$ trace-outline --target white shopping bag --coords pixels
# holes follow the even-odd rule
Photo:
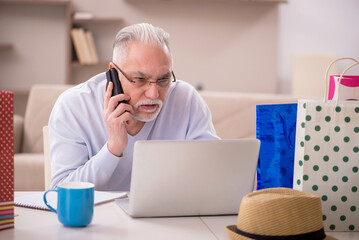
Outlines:
[[[359,231],[359,111],[359,101],[331,101],[309,100],[298,100],[296,137],[293,188],[299,190],[315,194],[321,197],[322,202],[324,226],[326,231]],[[352,66],[359,64],[355,62]]]

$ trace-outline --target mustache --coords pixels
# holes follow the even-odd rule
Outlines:
[[[161,100],[157,99],[153,100],[149,99],[144,99],[146,100],[142,100],[136,103],[134,107],[135,111],[142,105],[159,105],[159,108],[161,108],[162,104],[163,104]]]

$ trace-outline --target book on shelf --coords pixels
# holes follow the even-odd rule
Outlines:
[[[96,64],[99,62],[92,32],[88,30],[86,30],[82,28],[73,28],[71,31],[71,36],[73,43],[74,49],[80,64]]]
[[[71,48],[72,62],[76,62],[79,63],[78,53],[77,55],[76,50],[74,45],[74,41],[71,41],[72,45],[71,43]]]
[[[88,45],[89,50],[90,54],[91,62],[93,64],[97,64],[99,61],[98,56],[95,45],[93,35],[91,31],[86,31],[85,34]]]
[[[71,36],[77,58],[78,59],[80,64],[86,64],[85,54],[84,52],[84,48],[83,48],[79,33],[77,28],[73,28],[71,31]]]
[[[85,30],[82,28],[78,28],[77,30],[80,38],[81,46],[83,49],[85,61],[85,64],[92,64],[92,61],[90,53],[89,45],[87,41]]]

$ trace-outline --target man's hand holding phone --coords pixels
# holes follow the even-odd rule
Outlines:
[[[121,156],[128,143],[127,131],[126,127],[128,123],[132,118],[131,114],[135,114],[132,106],[126,103],[126,102],[130,100],[129,96],[125,94],[120,94],[112,96],[113,83],[109,82],[104,98],[104,106],[103,115],[109,136],[107,146],[108,144],[108,150],[113,154],[117,156]]]

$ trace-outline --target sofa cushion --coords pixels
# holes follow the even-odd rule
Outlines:
[[[31,88],[27,104],[24,120],[22,151],[24,153],[43,153],[43,147],[42,130],[43,126],[48,125],[49,116],[56,101],[59,95],[64,91],[74,85],[47,85],[35,85]]]
[[[203,91],[199,92],[206,102],[211,111],[212,115],[213,123],[218,135],[223,139],[250,138],[256,138],[256,105],[267,104],[290,103],[297,103],[297,98],[293,96],[276,94],[243,93],[235,92],[225,92]]]

